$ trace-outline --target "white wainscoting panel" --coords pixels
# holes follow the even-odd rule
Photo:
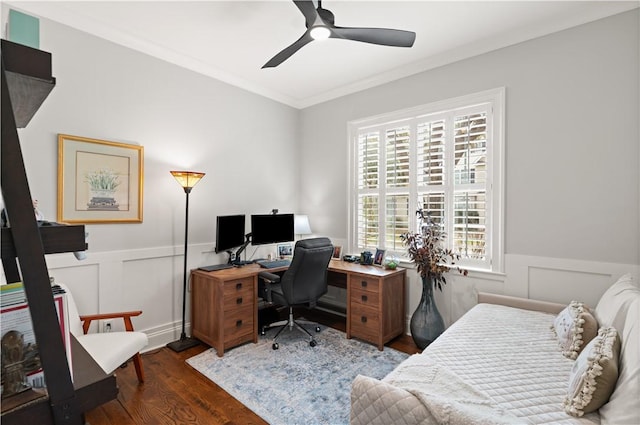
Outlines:
[[[518,255],[506,255],[506,261],[507,283],[505,287],[505,294],[562,303],[568,303],[574,299],[595,306],[604,291],[621,276],[629,272],[637,279],[640,267],[636,265],[541,257]]]
[[[134,320],[135,329],[147,333],[150,341],[146,351],[152,350],[179,338],[181,330],[183,269],[183,246],[92,253],[88,251],[86,260],[78,261],[71,253],[46,256],[50,275],[70,288],[81,314],[98,313],[129,310],[142,310],[143,314]],[[606,288],[625,273],[632,273],[637,280],[640,270],[640,265],[608,263],[509,254],[505,255],[505,274],[470,272],[467,278],[453,271],[447,275],[447,283],[442,292],[436,290],[436,302],[447,327],[475,305],[478,292],[488,292],[563,303],[576,299],[594,306]],[[188,259],[188,270],[204,265],[226,262],[226,254],[215,254],[210,243],[189,246]],[[407,275],[406,302],[406,328],[408,334],[410,317],[419,302],[422,290],[421,282],[414,269],[409,269]],[[328,300],[338,305],[344,305],[345,291],[338,290],[331,293]],[[190,334],[190,293],[187,294],[186,332]],[[248,253],[255,258],[267,255],[269,247]],[[122,325],[114,322],[114,330],[122,329]],[[96,323],[93,331],[98,331],[103,327]]]
[[[144,314],[133,319],[134,329],[147,333],[150,342],[145,351],[153,350],[179,338],[181,332],[182,318],[183,257],[184,251],[183,246],[91,253],[87,251],[87,260],[77,261],[72,254],[59,254],[46,256],[50,276],[54,276],[57,281],[67,284],[73,294],[81,314],[114,312],[119,311],[142,310]],[[226,261],[211,252],[211,244],[190,245],[188,252],[188,271],[199,266]],[[190,293],[187,291],[187,304],[185,325],[187,334],[190,334]],[[112,321],[113,330],[123,330],[123,324],[116,321]],[[91,331],[101,331],[102,325],[96,323]]]

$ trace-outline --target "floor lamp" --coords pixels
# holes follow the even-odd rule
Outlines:
[[[169,171],[178,182],[184,190],[186,195],[185,230],[184,258],[183,281],[182,319],[181,335],[179,340],[166,344],[169,348],[176,352],[180,352],[192,347],[199,345],[199,341],[195,339],[186,337],[185,326],[186,302],[187,274],[187,260],[188,238],[189,199],[189,195],[192,189],[201,179],[206,173],[187,171]]]

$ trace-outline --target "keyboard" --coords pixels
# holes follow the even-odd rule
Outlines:
[[[226,269],[233,268],[234,266],[230,264],[219,264],[215,265],[205,266],[199,267],[199,270],[209,271],[208,272]]]
[[[273,268],[286,267],[290,265],[292,261],[288,260],[259,260],[255,262],[260,265],[263,268],[271,269]]]

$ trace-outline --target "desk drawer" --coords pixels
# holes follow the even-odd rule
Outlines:
[[[352,290],[357,289],[364,291],[375,292],[379,292],[379,281],[377,278],[357,275],[356,275],[350,276],[351,282],[350,280]]]
[[[376,309],[359,304],[353,303],[350,310],[350,314],[351,332],[352,336],[361,337],[365,339],[373,339],[377,338],[379,334],[380,322],[378,311]]]
[[[225,345],[229,342],[234,341],[243,336],[247,336],[253,339],[254,329],[254,313],[252,305],[248,305],[241,308],[225,313],[224,322],[224,339]]]
[[[247,306],[252,306],[254,294],[253,287],[253,279],[248,282],[230,282],[225,284],[224,293],[224,299],[223,303],[224,307],[224,311],[228,311],[233,310]]]
[[[224,286],[223,293],[226,301],[228,296],[231,297],[246,292],[253,293],[253,284],[254,280],[253,277],[247,277],[245,278],[231,280],[224,282]]]
[[[351,302],[373,307],[376,308],[379,306],[380,296],[379,292],[374,292],[362,290],[358,288],[351,289]]]

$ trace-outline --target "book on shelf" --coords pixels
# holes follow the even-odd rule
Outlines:
[[[19,282],[0,286],[0,333],[2,345],[1,360],[2,384],[1,393],[3,398],[30,389],[42,389],[46,387],[44,376],[34,332],[28,303],[22,282]],[[55,284],[52,291],[62,337],[70,370],[72,363],[67,300],[65,291]]]

